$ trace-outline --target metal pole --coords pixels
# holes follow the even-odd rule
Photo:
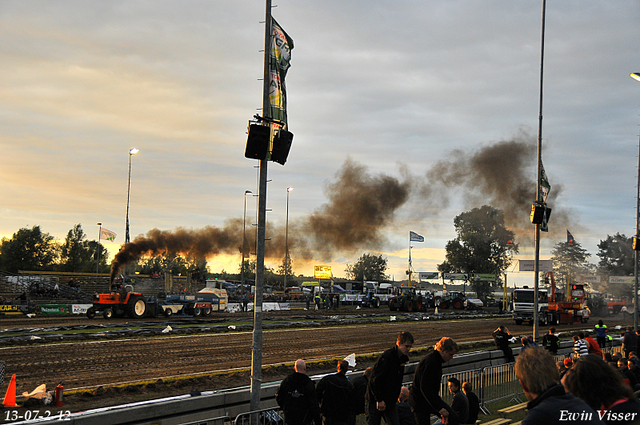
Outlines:
[[[286,290],[287,286],[287,278],[289,262],[288,238],[288,228],[289,206],[289,196],[290,192],[293,188],[288,186],[286,197],[286,215],[285,238],[285,260],[284,288],[282,289]]]
[[[101,228],[102,222],[101,224],[100,222],[96,224],[99,225],[99,238],[97,248],[97,259],[96,272],[96,276],[99,272],[100,252],[101,251],[100,247],[101,235]]]
[[[131,177],[131,167],[132,159],[131,161],[132,155],[129,151],[128,174],[128,187],[127,194],[126,217],[125,239],[125,243],[130,243],[129,222],[129,209],[130,199]]]
[[[544,58],[545,25],[546,5],[546,0],[543,0],[542,5],[541,42],[540,65],[539,103],[539,119],[538,128],[537,151],[537,165],[536,188],[536,202],[539,203],[542,201],[540,187],[542,146],[543,94],[543,80]],[[540,224],[535,224],[535,237],[534,282],[534,300],[533,323],[533,335],[534,341],[538,342],[538,308],[539,272],[540,240]]]
[[[261,376],[263,335],[262,330],[262,314],[264,270],[266,213],[267,179],[267,159],[261,159],[259,173],[258,218],[256,264],[255,296],[254,301],[254,323],[251,372],[250,411],[256,411],[260,409]],[[265,37],[263,83],[263,98],[262,111],[264,117],[270,117],[269,82],[269,59],[271,40],[271,0],[266,0],[265,19]]]
[[[126,222],[125,239],[125,243],[130,243],[129,220],[129,208],[130,200],[131,178],[131,166],[132,162],[131,157],[139,152],[139,149],[135,148],[131,148],[129,151],[128,177],[127,205],[126,212]]]
[[[634,250],[634,298],[634,331],[638,331],[639,327],[638,312],[638,292],[639,288],[638,267],[638,250]],[[637,202],[636,209],[636,243],[640,242],[637,240],[640,236],[640,135],[639,138],[638,170],[637,196],[636,197]],[[634,79],[640,82],[640,73],[631,73],[630,76]]]
[[[243,232],[242,251],[241,274],[241,284],[244,285],[244,272],[245,254],[245,250],[247,245],[246,242],[246,200],[247,194],[253,193],[250,191],[245,189],[244,197],[243,220]]]
[[[639,324],[638,315],[638,292],[639,288],[638,267],[638,252],[637,248],[634,252],[634,277],[635,275],[634,283],[634,310],[633,314],[634,320],[634,331],[637,331],[639,329],[638,324]],[[640,234],[640,136],[639,138],[638,170],[637,198],[636,213],[636,238],[638,238]]]

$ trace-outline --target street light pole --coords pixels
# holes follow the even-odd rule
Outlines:
[[[131,177],[131,165],[132,161],[131,160],[132,156],[138,153],[139,149],[135,148],[129,149],[128,177],[128,187],[127,196],[126,219],[125,239],[125,243],[130,243],[129,219],[129,209],[130,199]]]
[[[252,194],[252,192],[248,190],[245,190],[244,197],[243,221],[243,231],[242,252],[241,275],[241,284],[244,285],[244,269],[245,255],[245,251],[247,246],[246,241],[246,204],[247,194]]]
[[[639,322],[638,317],[638,292],[639,288],[638,267],[638,250],[634,249],[634,298],[634,331],[637,331]],[[635,238],[637,243],[640,236],[640,138],[639,141],[638,170],[638,176],[636,201],[636,231]],[[640,73],[631,73],[630,76],[634,79],[640,82]]]
[[[96,272],[96,276],[99,272],[100,252],[101,251],[100,247],[101,235],[101,227],[102,223],[100,222],[96,223],[99,227],[99,238],[97,248],[96,247],[97,253],[97,259]]]
[[[288,230],[289,208],[289,195],[293,188],[294,187],[287,187],[286,192],[287,190],[286,197],[286,216],[285,239],[285,256],[284,273],[285,271],[284,278],[284,291],[287,287],[287,279],[289,263],[288,237]]]
[[[540,189],[540,185],[542,161],[542,126],[543,116],[542,112],[543,108],[543,81],[544,59],[545,26],[546,14],[546,0],[543,0],[542,5],[541,34],[540,69],[539,94],[539,110],[537,148],[537,162],[536,185],[536,205],[542,204],[542,195]],[[540,223],[535,223],[534,250],[534,297],[533,320],[533,338],[536,343],[538,340],[538,327],[539,305],[538,301],[539,287],[539,274],[540,238],[541,234]]]

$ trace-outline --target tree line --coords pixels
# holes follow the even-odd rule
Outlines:
[[[484,205],[462,213],[454,218],[456,237],[445,245],[445,260],[436,267],[441,273],[492,274],[496,276],[496,281],[470,281],[471,288],[479,297],[483,296],[502,286],[504,272],[512,265],[514,256],[520,251],[513,232],[505,227],[503,211]],[[10,238],[3,238],[0,243],[0,270],[16,274],[19,270],[32,271],[53,271],[95,273],[108,273],[110,269],[109,254],[103,245],[94,240],[88,240],[80,224],[76,224],[67,234],[64,241],[59,241],[38,226],[20,229]],[[605,282],[593,288],[618,296],[631,296],[632,284],[607,284],[607,276],[632,276],[634,272],[634,253],[631,238],[617,232],[598,243],[599,264],[594,264],[587,261],[591,256],[577,241],[557,242],[551,251],[556,282],[561,285],[574,280],[580,275],[600,275]],[[218,273],[210,273],[205,258],[185,258],[177,254],[166,253],[159,256],[141,259],[133,268],[142,274],[159,274],[188,275],[200,279],[211,277],[240,280],[242,266],[246,280],[255,280],[256,261],[248,259],[238,267],[238,273],[228,273],[224,270]],[[356,281],[387,281],[387,259],[382,255],[366,253],[344,270],[347,278]],[[265,268],[265,281],[276,284],[281,283],[286,272],[288,287],[297,284],[291,258],[285,258],[277,270]]]

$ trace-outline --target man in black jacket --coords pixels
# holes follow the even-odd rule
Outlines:
[[[549,330],[548,334],[545,335],[542,340],[542,344],[545,350],[550,351],[553,355],[557,355],[559,347],[559,338],[555,334],[556,330],[553,326]]]
[[[442,365],[453,358],[453,357],[459,350],[458,346],[451,338],[443,337],[436,345],[433,350],[423,358],[418,365],[415,371],[414,380],[410,392],[409,404],[411,405],[418,425],[430,425],[430,416],[434,414],[447,419],[444,423],[448,422],[451,425],[456,425],[460,423],[458,416],[444,400],[439,396],[440,384],[442,376]]]
[[[303,360],[298,359],[295,364],[294,368],[295,372],[286,377],[282,382],[276,394],[276,400],[278,404],[284,411],[285,423],[288,425],[308,425],[313,422],[317,425],[321,425],[319,409],[314,382],[306,375],[306,365]]]
[[[398,336],[396,343],[393,347],[387,350],[379,357],[374,366],[372,374],[368,385],[365,403],[365,408],[368,425],[380,425],[383,415],[387,425],[399,425],[399,420],[396,406],[396,402],[399,396],[402,385],[404,373],[404,365],[409,360],[408,355],[412,347],[414,339],[410,332],[401,332]]]
[[[324,376],[318,383],[316,387],[316,392],[317,398],[320,404],[320,410],[322,417],[323,425],[348,425],[350,417],[353,411],[353,384],[347,379],[346,374],[349,364],[344,360],[339,360],[337,367],[337,373]]]
[[[504,325],[500,325],[492,334],[497,348],[503,351],[507,363],[512,363],[515,361],[512,350],[509,346],[509,341],[512,337],[508,330]]]

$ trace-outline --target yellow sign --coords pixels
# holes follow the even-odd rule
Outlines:
[[[314,266],[314,278],[317,279],[330,279],[332,278],[331,267],[332,266]]]

